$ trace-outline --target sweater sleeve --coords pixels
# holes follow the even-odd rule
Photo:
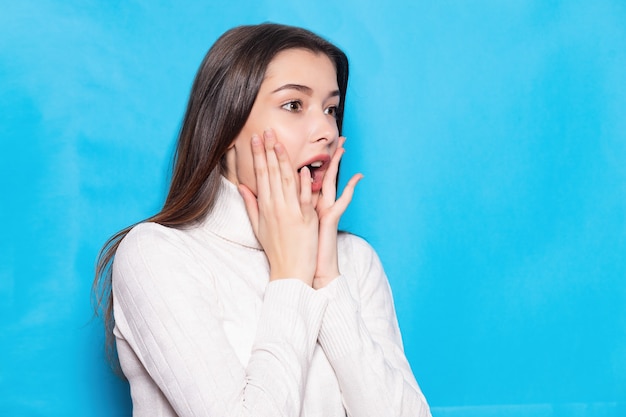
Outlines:
[[[128,343],[141,363],[180,417],[201,416],[290,416],[299,415],[308,368],[328,300],[298,280],[289,279],[272,282],[267,287],[250,359],[244,368],[226,337],[219,317],[215,290],[206,271],[200,269],[176,231],[157,225],[139,225],[129,233],[118,248],[113,267],[113,289],[114,311],[117,330]]]
[[[354,236],[347,236],[350,242],[346,256],[351,267],[342,268],[342,275],[322,290],[329,300],[319,334],[319,342],[332,365],[341,388],[345,407],[349,417],[361,417],[389,415],[400,417],[431,417],[428,405],[415,379],[404,353],[391,293],[387,278],[378,257],[369,244]]]

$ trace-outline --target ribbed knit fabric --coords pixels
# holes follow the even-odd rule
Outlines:
[[[113,267],[114,332],[122,368],[130,383],[134,417],[242,416],[275,417],[401,417],[430,416],[429,409],[405,358],[388,283],[377,256],[367,243],[351,234],[340,234],[338,244],[341,276],[317,292],[297,279],[287,279],[270,282],[267,259],[253,232],[242,200],[234,185],[223,178],[219,196],[211,213],[201,222],[184,230],[168,228],[152,223],[138,224],[123,240],[117,252]]]

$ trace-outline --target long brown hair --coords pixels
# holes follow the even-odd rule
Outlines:
[[[251,26],[240,26],[228,31],[220,37],[207,53],[195,77],[175,151],[172,177],[167,197],[161,211],[144,221],[154,222],[169,227],[183,227],[203,217],[212,209],[220,183],[220,176],[226,172],[225,157],[226,150],[242,129],[250,113],[269,64],[276,54],[286,49],[299,48],[327,55],[335,65],[340,96],[337,118],[338,128],[341,133],[348,77],[348,61],[346,55],[334,45],[305,29],[275,24],[262,24]],[[133,226],[129,226],[114,235],[104,244],[98,256],[94,281],[92,289],[96,314],[104,316],[107,356],[114,367],[118,370],[113,333],[114,324],[112,291],[112,264],[119,244]]]

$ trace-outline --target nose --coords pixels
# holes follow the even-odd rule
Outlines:
[[[314,114],[311,121],[310,134],[311,142],[328,142],[325,144],[329,145],[338,139],[338,135],[339,137],[337,122],[336,118],[329,114],[323,111],[319,111]]]

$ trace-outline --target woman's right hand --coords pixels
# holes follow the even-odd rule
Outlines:
[[[311,187],[300,187],[300,184],[310,184],[311,178],[309,170],[305,167],[298,174],[293,168],[284,146],[276,141],[275,133],[271,130],[266,130],[262,138],[255,134],[251,140],[251,144],[257,192],[256,196],[248,187],[240,183],[238,187],[244,201],[254,231],[267,256],[270,266],[270,281],[285,278],[297,278],[312,286],[317,261],[319,220],[311,197]]]

